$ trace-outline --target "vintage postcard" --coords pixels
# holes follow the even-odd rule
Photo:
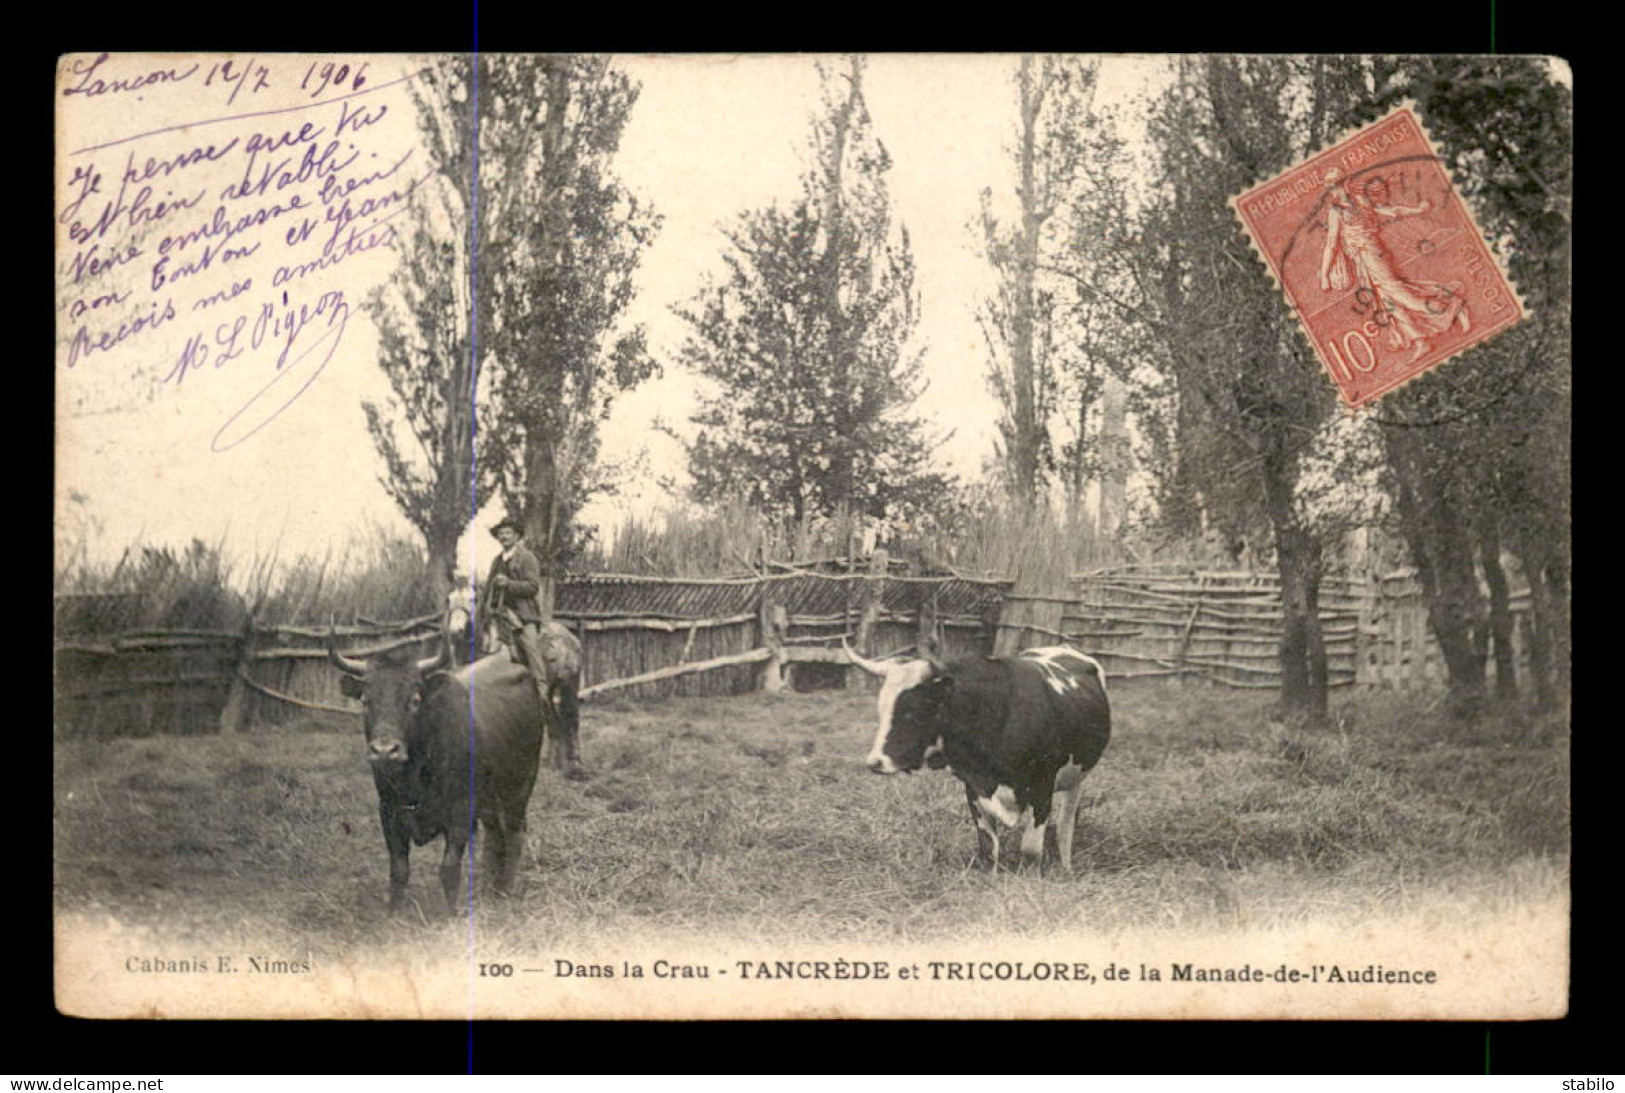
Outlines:
[[[55,991],[61,1012],[91,1018],[1230,1018],[1519,1020],[1568,1010],[1571,78],[1562,62],[1530,57],[308,55],[66,54],[56,70]]]

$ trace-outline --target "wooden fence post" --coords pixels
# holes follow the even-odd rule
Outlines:
[[[868,576],[861,579],[860,588],[860,611],[855,646],[857,652],[866,657],[874,657],[874,631],[880,615],[885,575],[888,571],[887,551],[877,548],[871,558]],[[846,688],[851,689],[867,686],[868,675],[849,666],[846,676]]]
[[[764,586],[759,615],[760,646],[765,646],[772,655],[763,665],[760,689],[767,693],[780,693],[785,689],[788,667],[786,661],[785,644],[788,628],[788,613],[786,607],[766,591],[768,586]]]
[[[1190,678],[1185,671],[1190,648],[1197,624],[1197,618],[1202,606],[1202,597],[1207,581],[1205,576],[1199,576],[1194,594],[1194,599],[1181,634],[1179,647],[1175,663],[1177,671],[1176,679],[1182,684],[1189,682]]]
[[[1039,631],[1041,644],[1052,644],[1058,640],[1046,632],[1060,632],[1067,600],[1051,597],[1010,595],[1005,598],[999,616],[992,654],[999,657],[1014,656],[1030,645],[1027,639],[1030,627]]]
[[[250,670],[251,656],[255,646],[255,620],[250,614],[240,641],[237,660],[226,701],[219,717],[218,730],[221,735],[231,735],[243,730],[248,707],[249,693],[244,677]]]
[[[1369,656],[1369,629],[1374,626],[1371,582],[1368,574],[1363,581],[1355,587],[1356,605],[1354,648],[1354,684],[1358,686],[1373,683],[1367,663]]]
[[[917,606],[917,643],[920,652],[941,658],[944,654],[942,629],[939,621],[938,600],[941,588],[940,584],[935,584],[930,587],[929,595],[922,595]]]

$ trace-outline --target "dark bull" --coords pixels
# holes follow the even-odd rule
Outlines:
[[[378,794],[380,817],[390,860],[390,908],[402,908],[409,879],[409,850],[444,834],[446,842],[438,873],[449,909],[457,909],[464,853],[478,825],[484,824],[485,868],[499,894],[513,891],[524,845],[525,814],[536,778],[544,736],[544,710],[527,669],[498,654],[452,671],[448,641],[436,656],[418,660],[407,648],[387,649],[359,659],[337,653],[329,633],[327,658],[342,674],[343,693],[362,701],[368,760]]]

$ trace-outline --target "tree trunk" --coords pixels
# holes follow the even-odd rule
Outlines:
[[[453,537],[448,540],[431,541],[428,546],[426,581],[436,608],[443,606],[453,585],[452,575],[457,567],[456,551],[457,539]]]
[[[557,567],[563,542],[561,481],[553,447],[544,437],[527,438],[525,456],[526,509],[524,521],[528,543],[540,562],[542,569],[542,585],[538,595],[538,603],[545,621],[552,621],[554,607]]]
[[[1100,484],[1096,526],[1097,539],[1103,543],[1118,533],[1126,511],[1127,477],[1132,458],[1127,431],[1126,393],[1120,381],[1108,371],[1101,389],[1102,417],[1098,448],[1101,463]]]
[[[1080,390],[1077,397],[1077,410],[1075,426],[1075,446],[1067,476],[1067,487],[1071,511],[1079,516],[1083,513],[1089,482],[1087,471],[1086,446],[1086,433],[1091,399],[1086,390]]]
[[[1281,589],[1282,633],[1279,650],[1282,673],[1281,703],[1283,715],[1289,723],[1315,728],[1325,723],[1328,711],[1328,683],[1324,639],[1317,610],[1322,561],[1320,544],[1303,522],[1293,504],[1292,458],[1279,441],[1271,443],[1262,464],[1265,499],[1273,530]]]
[[[1526,542],[1521,544],[1520,558],[1529,583],[1531,608],[1528,637],[1530,675],[1534,686],[1537,706],[1543,710],[1551,710],[1556,706],[1553,682],[1551,642],[1550,637],[1554,621],[1554,613],[1544,576],[1544,567],[1541,550]]]
[[[825,505],[848,506],[855,494],[855,473],[852,444],[855,396],[852,373],[853,362],[848,342],[846,314],[841,299],[842,261],[846,232],[843,186],[845,150],[853,115],[861,95],[861,65],[854,57],[850,70],[848,96],[831,119],[832,131],[828,161],[825,165],[824,220],[826,235],[821,274],[822,304],[828,339],[827,350],[835,364],[834,423],[838,444],[834,447],[827,479],[835,495],[822,498]]]
[[[1450,707],[1456,716],[1469,717],[1481,710],[1484,696],[1486,652],[1475,639],[1484,623],[1471,550],[1461,529],[1450,515],[1441,514],[1424,538],[1422,549],[1415,558],[1428,606],[1429,621],[1447,668]]]
[[[1479,556],[1489,594],[1489,630],[1492,640],[1496,676],[1494,697],[1499,701],[1516,700],[1518,693],[1513,637],[1514,622],[1510,606],[1509,584],[1500,559],[1501,549],[1499,530],[1493,515],[1487,515],[1481,522],[1479,538]]]
[[[1566,709],[1571,691],[1571,660],[1569,571],[1566,558],[1559,556],[1551,559],[1543,569],[1551,617],[1551,625],[1549,629],[1554,696],[1559,706]]]
[[[528,545],[541,563],[542,579],[537,599],[544,621],[552,621],[557,573],[564,538],[565,496],[569,484],[558,459],[563,437],[551,433],[567,428],[567,416],[551,408],[528,411],[536,417],[527,429],[524,454],[524,521]],[[568,241],[566,135],[566,119],[571,96],[569,58],[553,57],[544,62],[546,103],[540,135],[542,156],[540,206],[537,211],[542,231],[540,270],[544,282],[562,268]],[[569,361],[535,360],[529,364],[549,376],[563,376],[571,366]],[[559,391],[559,386],[542,383],[537,391]]]
[[[1402,534],[1407,541],[1427,605],[1429,622],[1446,666],[1451,711],[1458,717],[1472,716],[1483,706],[1486,652],[1475,640],[1484,627],[1483,606],[1477,581],[1470,524],[1453,494],[1449,469],[1436,466],[1426,458],[1425,441],[1412,429],[1385,429],[1385,442],[1398,487],[1395,498]]]
[[[1564,709],[1568,701],[1570,684],[1570,612],[1567,587],[1567,566],[1551,539],[1536,528],[1525,526],[1517,531],[1515,547],[1529,584],[1531,612],[1529,635],[1530,673],[1539,707],[1547,711]]]
[[[1040,208],[1041,195],[1037,191],[1037,127],[1045,90],[1043,73],[1034,74],[1032,56],[1023,55],[1020,71],[1021,123],[1018,195],[1021,207],[1020,232],[1015,242],[1017,257],[1014,273],[1015,286],[1011,352],[1012,383],[1015,405],[1011,407],[1013,435],[1010,439],[1011,472],[1015,491],[1024,501],[1036,497],[1039,486],[1042,424],[1037,395],[1038,363],[1036,345],[1035,284],[1040,232],[1045,218]]]

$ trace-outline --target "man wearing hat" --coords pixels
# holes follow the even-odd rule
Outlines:
[[[572,676],[580,672],[579,647],[567,630],[556,624],[545,627],[538,597],[542,586],[542,568],[537,556],[522,543],[524,528],[515,518],[507,517],[490,529],[504,549],[492,563],[486,583],[480,592],[480,617],[494,620],[515,661],[527,665],[548,718],[550,735],[562,722],[550,695],[550,677]],[[565,729],[562,742],[568,777],[575,779],[586,777],[579,757],[577,735]]]

